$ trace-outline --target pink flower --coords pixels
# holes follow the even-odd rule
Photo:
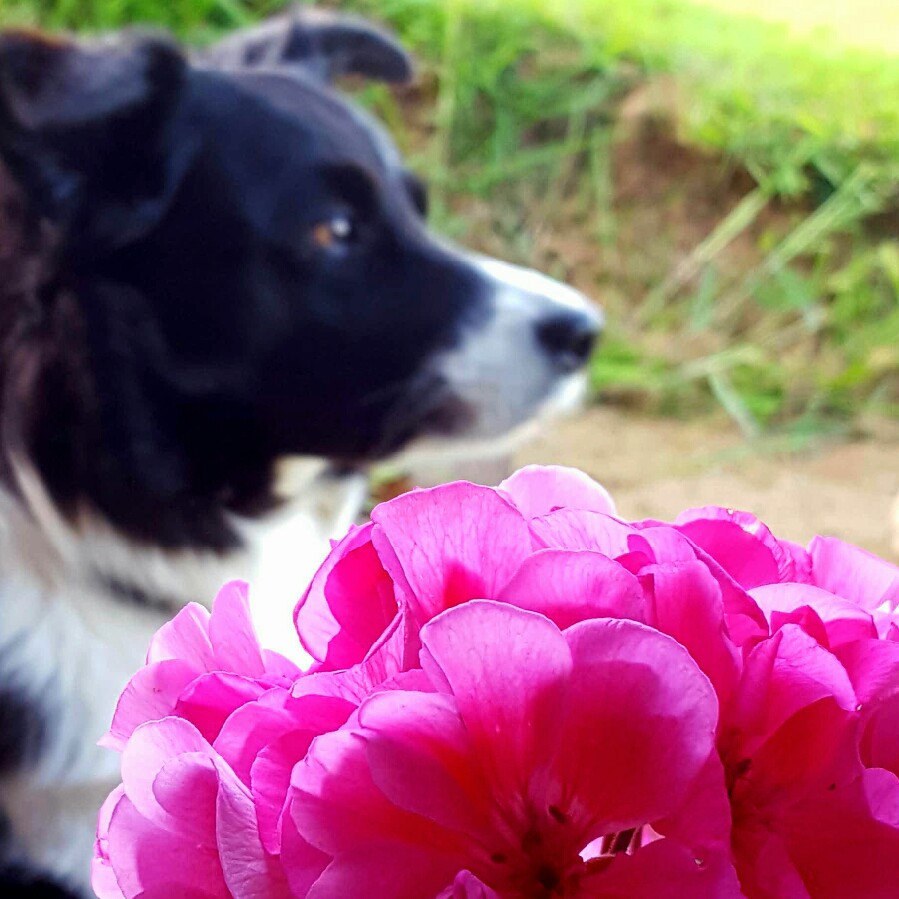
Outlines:
[[[261,648],[251,622],[246,584],[234,582],[223,587],[214,601],[211,613],[198,604],[189,604],[156,633],[147,654],[147,665],[135,674],[120,697],[109,732],[101,739],[101,744],[121,751],[132,733],[141,724],[173,715],[192,721],[209,741],[214,739],[228,715],[242,704],[258,698],[274,685],[286,688],[302,673],[293,663],[277,653]]]
[[[336,546],[316,575],[297,608],[295,618],[302,645],[319,663],[317,670],[347,668],[360,661],[402,608],[408,609],[418,628],[443,610],[473,598],[497,598],[535,549],[527,520],[511,499],[515,495],[530,511],[546,505],[548,484],[565,485],[565,470],[525,469],[501,491],[462,482],[411,492],[375,508],[371,524],[353,531]],[[627,612],[639,615],[642,601],[637,583],[632,579],[621,587]],[[555,564],[577,576],[576,567],[562,559],[543,563],[542,573]],[[580,557],[584,567],[595,570],[609,560]],[[606,502],[599,486],[587,495],[593,505]],[[587,595],[569,591],[583,605],[596,595],[596,587]],[[584,476],[576,472],[575,486],[583,491]],[[620,581],[628,580],[628,572],[622,571]],[[600,576],[609,574],[607,564]]]
[[[866,640],[855,642],[840,648],[837,653],[851,680],[857,696],[860,719],[859,753],[863,764],[871,768],[884,768],[899,777],[899,642],[888,640]]]
[[[337,546],[316,575],[296,610],[296,625],[303,645],[318,662],[317,670],[340,669],[357,663],[399,612],[407,609],[413,626],[420,627],[440,612],[473,598],[497,599],[545,614],[562,627],[591,618],[609,616],[653,623],[652,581],[660,566],[698,563],[718,585],[710,610],[717,618],[714,629],[738,646],[769,633],[763,613],[747,593],[715,560],[672,527],[651,523],[635,527],[612,517],[608,494],[579,472],[556,468],[525,468],[496,489],[461,482],[407,494],[376,507],[370,525],[353,531]]]
[[[340,897],[361,895],[391,899],[527,899],[557,895],[613,898],[893,899],[899,866],[899,570],[832,538],[815,538],[808,550],[777,538],[751,514],[712,507],[685,511],[674,524],[621,521],[605,491],[578,471],[531,466],[494,489],[460,482],[408,494],[375,508],[371,522],[336,542],[296,610],[297,633],[316,661],[308,674],[258,645],[242,584],[224,588],[210,613],[191,605],[155,637],[146,662],[122,695],[106,743],[123,751],[123,782],[100,812],[93,884],[102,899]],[[176,865],[178,849],[190,848],[193,866]]]
[[[752,899],[803,899],[822,896],[881,895],[855,892],[853,866],[841,858],[815,858],[814,843],[821,835],[818,823],[823,812],[832,815],[834,806],[848,811],[849,796],[864,801],[856,786],[863,772],[857,753],[858,700],[845,669],[835,657],[796,625],[787,625],[749,652],[737,692],[726,720],[722,721],[719,748],[725,768],[733,816],[733,853],[743,891]],[[852,810],[852,817],[859,820],[866,812],[861,804]],[[825,869],[829,887],[822,893],[818,885]]]
[[[750,513],[713,506],[686,510],[678,516],[675,523],[681,532],[715,559],[740,584],[746,589],[779,582],[808,583],[811,579],[811,560],[807,551],[795,544],[777,539],[763,522]]]
[[[161,899],[168,896],[225,899],[288,899],[289,894],[280,864],[264,848],[258,836],[256,814],[250,793],[227,763],[189,722],[173,717],[140,725],[131,736],[122,757],[123,786],[112,794],[101,812],[92,882],[100,899]]]
[[[706,846],[678,841],[678,833],[661,831],[644,846],[644,826],[664,823],[683,803],[711,754],[717,713],[714,691],[685,651],[671,639],[633,621],[587,621],[562,632],[544,616],[496,602],[473,601],[439,615],[422,630],[422,664],[435,692],[412,690],[380,692],[367,699],[344,729],[318,738],[293,774],[289,811],[299,836],[329,860],[323,871],[293,871],[292,882],[310,882],[309,899],[361,895],[399,899],[438,896],[531,897],[558,893],[570,896],[740,896],[732,869],[715,857],[716,847],[727,843],[727,832],[707,834]]]
[[[498,490],[509,499],[528,520],[545,515],[560,508],[570,508],[603,513],[612,516],[616,515],[615,505],[608,491],[581,471],[560,466],[542,466],[532,465],[520,469],[500,484]]]
[[[826,647],[833,648],[858,640],[877,638],[877,632],[872,616],[854,602],[809,584],[784,584],[767,585],[751,590],[750,594],[766,614],[773,632],[788,623],[797,623]]]
[[[881,636],[886,636],[893,626],[899,625],[899,568],[861,549],[834,538],[815,537],[809,546],[813,582],[823,589],[853,602],[862,609],[872,615]]]

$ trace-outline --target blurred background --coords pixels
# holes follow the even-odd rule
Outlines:
[[[895,0],[348,0],[334,5],[382,21],[396,30],[421,63],[417,84],[401,89],[346,84],[388,124],[413,166],[431,182],[434,227],[471,247],[538,268],[577,286],[606,307],[609,331],[591,367],[592,401],[584,416],[550,426],[514,460],[575,464],[607,484],[627,517],[668,517],[687,506],[712,502],[754,510],[781,535],[804,541],[817,531],[836,534],[889,557],[899,555],[890,538],[890,508],[899,490],[899,2]],[[285,6],[276,0],[0,0],[0,25],[28,24],[93,32],[141,22],[164,25],[190,41],[203,42]],[[382,493],[404,484],[403,471],[379,472]]]

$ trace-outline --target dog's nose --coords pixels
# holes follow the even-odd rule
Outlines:
[[[567,309],[563,311],[557,311],[536,323],[536,332],[539,343],[550,355],[555,365],[563,372],[568,373],[575,372],[587,362],[599,338],[602,328],[602,319],[599,314],[589,309],[579,310]]]
[[[488,274],[502,299],[530,318],[529,326],[540,350],[548,355],[558,373],[564,375],[574,373],[586,363],[603,329],[604,317],[600,308],[594,305],[578,290],[535,271],[484,257],[478,257],[478,267]]]

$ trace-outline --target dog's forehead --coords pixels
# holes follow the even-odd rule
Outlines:
[[[250,71],[238,72],[228,74],[241,88],[253,94],[283,114],[293,118],[305,128],[313,132],[323,155],[334,161],[355,162],[373,172],[392,174],[403,169],[401,156],[384,128],[366,111],[301,72]]]

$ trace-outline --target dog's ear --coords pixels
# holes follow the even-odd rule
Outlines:
[[[185,59],[176,47],[161,37],[132,35],[91,43],[49,37],[33,32],[0,32],[0,155],[38,212],[60,223],[80,241],[124,243],[146,228],[163,203],[172,177],[168,135],[187,70]]]
[[[300,7],[285,15],[271,19],[255,27],[239,31],[206,49],[197,52],[196,59],[202,65],[219,68],[296,67],[326,82],[342,75],[358,75],[390,83],[402,83],[411,80],[414,71],[411,57],[393,36],[359,17],[304,7]]]

